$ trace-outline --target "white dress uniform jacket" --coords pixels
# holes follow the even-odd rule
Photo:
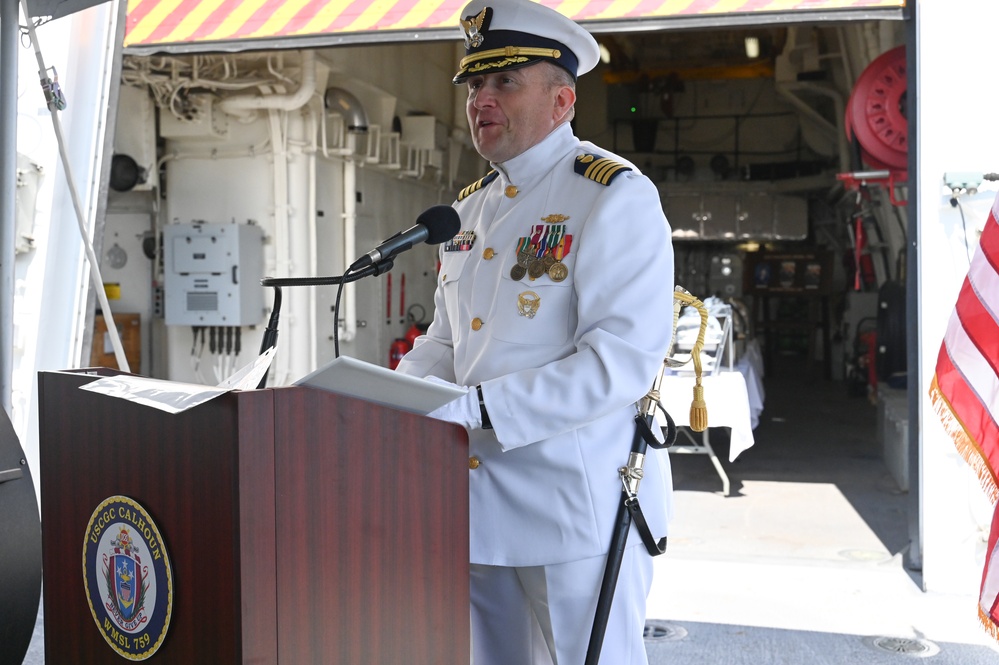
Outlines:
[[[577,171],[576,166],[609,156],[592,144],[578,141],[567,122],[526,152],[493,168],[498,174],[464,190],[456,203],[467,250],[451,251],[443,245],[433,322],[398,366],[399,371],[420,376],[431,375],[466,386],[481,385],[493,429],[470,431],[470,562],[504,566],[530,566],[560,563],[606,554],[622,493],[617,469],[626,464],[635,431],[636,402],[648,392],[666,355],[671,332],[674,261],[669,229],[656,187],[634,167],[611,155],[622,167],[606,185]],[[562,282],[545,275],[517,280],[511,276],[521,239],[545,223],[561,223],[572,240],[562,260],[568,274]],[[649,449],[638,498],[656,539],[666,535],[672,489],[667,452]],[[534,316],[518,302],[536,300]],[[634,528],[628,545],[640,543]]]

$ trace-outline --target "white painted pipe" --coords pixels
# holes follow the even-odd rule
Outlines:
[[[315,92],[316,80],[315,53],[311,51],[302,51],[302,80],[300,86],[294,93],[286,94],[268,94],[262,95],[254,94],[229,96],[220,102],[219,108],[230,115],[245,116],[250,112],[261,109],[291,111],[297,110],[306,104]]]
[[[290,231],[288,220],[288,192],[287,188],[288,168],[284,137],[280,121],[283,115],[276,110],[271,110],[268,117],[272,152],[273,208],[275,260],[275,269],[278,276],[290,276],[291,264],[289,247]],[[274,359],[275,368],[273,385],[280,386],[289,383],[292,370],[291,354],[285,350],[294,345],[292,330],[295,324],[295,312],[292,303],[293,298],[290,293],[283,300],[283,311],[280,318],[279,329],[279,350]]]
[[[352,261],[356,254],[356,163],[352,158],[344,161],[343,172],[344,265]],[[349,283],[344,286],[344,304],[345,310],[343,314],[344,322],[340,342],[350,342],[356,337],[357,329],[357,317],[355,297],[355,283]]]
[[[284,218],[287,230],[288,269],[286,275],[292,277],[312,276],[311,267],[312,244],[310,240],[310,189],[311,175],[310,162],[303,148],[308,144],[306,122],[301,112],[282,114],[287,120],[287,133],[285,159],[283,163],[286,169],[283,185],[286,193]],[[286,310],[282,316],[287,333],[284,337],[285,342],[279,352],[289,358],[290,380],[296,380],[306,375],[315,368],[310,351],[312,344],[312,311],[310,294],[314,291],[314,287],[294,287],[285,289],[283,293]],[[276,162],[275,167],[278,171],[281,165]]]
[[[306,149],[307,169],[307,199],[306,220],[308,232],[308,276],[317,276],[318,264],[317,211],[316,155],[317,113],[310,103],[305,108],[307,114],[307,135],[311,139]],[[309,348],[309,367],[315,369],[318,365],[318,331],[317,293],[315,288],[308,288],[308,310],[309,318],[308,327],[310,343]]]

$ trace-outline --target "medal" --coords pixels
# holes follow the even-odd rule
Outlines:
[[[545,225],[539,225],[535,227],[535,234],[536,244],[532,244],[533,255],[529,260],[527,268],[527,273],[530,279],[534,280],[543,275],[547,270],[544,260],[549,250],[551,235],[551,229]]]
[[[518,242],[517,246],[516,255],[517,259],[515,265],[511,268],[510,273],[511,280],[520,281],[526,274],[530,256],[529,250],[530,246],[530,241],[529,237],[521,237]]]
[[[568,277],[568,268],[562,262],[554,262],[548,269],[548,274],[551,279],[556,282],[562,282]]]
[[[549,276],[553,281],[558,282],[564,281],[567,277],[569,272],[567,266],[562,261],[563,257],[568,254],[571,246],[572,235],[563,235],[554,251],[554,262],[547,270]]]
[[[548,233],[546,239],[546,250],[542,259],[545,272],[549,272],[551,268],[558,260],[557,255],[558,248],[562,245],[562,240],[564,236],[565,224],[551,223],[548,228]]]
[[[516,251],[516,264],[510,268],[509,277],[515,281],[520,281],[526,276],[533,281],[546,274],[555,282],[563,281],[568,278],[569,269],[562,261],[569,251],[571,244],[572,236],[565,233],[566,229],[564,222],[568,217],[561,215],[551,215],[541,220],[547,223],[533,226],[528,236],[521,237],[518,241]]]

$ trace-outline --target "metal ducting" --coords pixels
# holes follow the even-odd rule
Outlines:
[[[348,130],[354,132],[367,132],[369,124],[363,107],[359,100],[351,93],[343,88],[332,87],[325,90],[324,101],[327,112],[340,114],[344,119],[345,124]]]

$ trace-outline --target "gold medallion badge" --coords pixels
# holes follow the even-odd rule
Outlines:
[[[532,291],[526,291],[518,294],[518,311],[520,315],[529,318],[534,318],[540,306],[540,296],[536,293]]]

